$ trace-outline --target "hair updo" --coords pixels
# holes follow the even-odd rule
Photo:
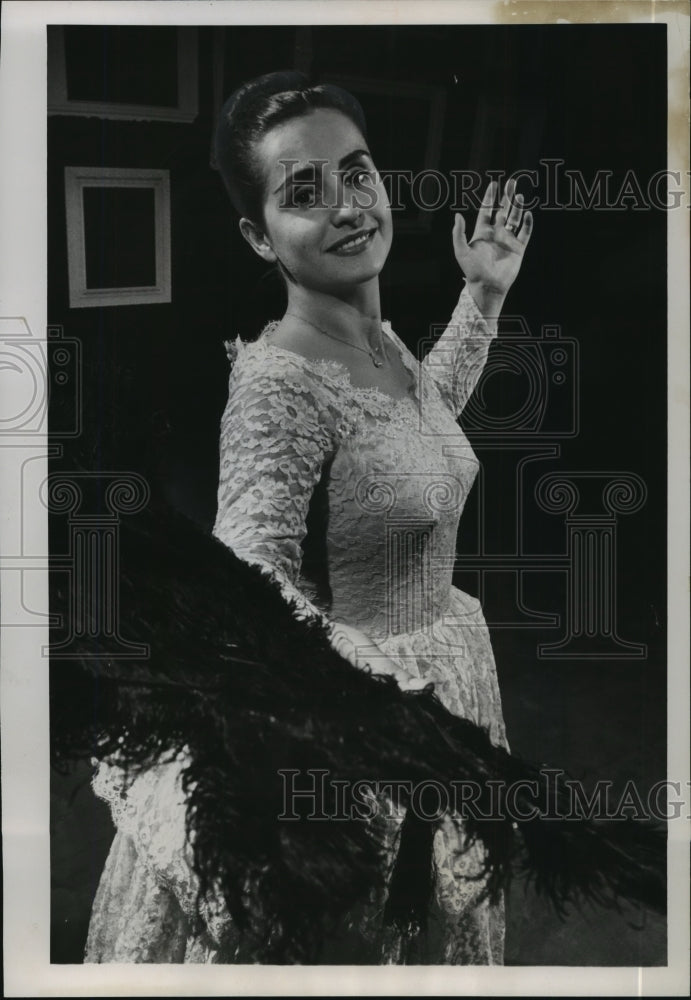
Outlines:
[[[264,177],[255,152],[256,144],[273,128],[292,118],[301,117],[316,109],[334,109],[348,117],[366,139],[366,124],[361,105],[351,94],[339,87],[330,84],[312,85],[304,74],[293,71],[269,73],[244,84],[227,99],[220,114],[215,137],[216,157],[220,172],[233,205],[238,213],[256,223],[263,223]]]

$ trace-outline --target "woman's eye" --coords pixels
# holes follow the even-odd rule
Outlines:
[[[292,189],[292,201],[295,206],[300,207],[309,207],[315,203],[315,192],[314,185],[303,185]]]
[[[351,173],[348,178],[350,182],[359,185],[363,184],[373,176],[373,172],[364,168],[359,168]]]

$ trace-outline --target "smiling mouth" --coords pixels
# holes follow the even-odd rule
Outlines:
[[[337,242],[328,248],[328,252],[344,254],[355,253],[363,249],[370,241],[376,230],[376,228],[366,231],[362,231]]]

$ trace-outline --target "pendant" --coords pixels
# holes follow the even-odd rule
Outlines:
[[[384,362],[383,360],[379,360],[372,355],[371,354],[371,358],[373,363],[376,368],[380,368],[383,366]]]

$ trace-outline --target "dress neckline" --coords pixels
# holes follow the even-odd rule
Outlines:
[[[373,397],[383,400],[386,404],[399,406],[406,403],[419,401],[419,374],[417,365],[406,356],[406,352],[399,343],[388,320],[383,320],[381,325],[389,343],[394,347],[405,369],[413,377],[406,395],[396,397],[376,386],[357,386],[353,384],[348,367],[343,362],[324,358],[309,358],[290,349],[273,344],[266,339],[266,334],[271,332],[278,324],[278,320],[273,320],[266,324],[255,341],[242,343],[244,347],[260,347],[265,350],[284,355],[318,371],[322,376],[329,369],[336,369],[338,379],[345,384],[351,393],[369,399]]]

